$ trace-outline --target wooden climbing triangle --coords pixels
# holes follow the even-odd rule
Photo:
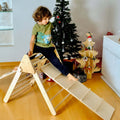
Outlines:
[[[78,81],[74,81],[70,80],[65,76],[61,74],[61,72],[50,63],[45,64],[47,59],[43,57],[41,58],[42,55],[40,55],[34,58],[35,59],[29,59],[31,58],[27,55],[24,55],[22,59],[11,84],[4,98],[4,102],[8,103],[7,102],[9,101],[10,97],[16,94],[26,88],[26,87],[34,85],[35,81],[37,83],[38,87],[39,88],[48,107],[52,115],[56,115],[56,108],[70,95],[71,95],[88,107],[91,110],[103,119],[106,120],[110,120],[112,115],[114,111],[114,108],[97,95],[84,85]],[[68,96],[67,94],[64,99],[56,106],[54,107],[43,85],[42,81],[39,76],[40,71],[41,72],[45,72],[44,73],[55,81],[55,83],[56,83],[68,92]],[[21,81],[20,76],[23,74],[25,74],[25,79],[24,77]],[[30,79],[26,79],[27,76]],[[56,96],[56,95],[52,98],[54,99]],[[18,88],[19,88],[17,91],[15,90]],[[28,76],[31,75],[32,77]],[[59,92],[60,93],[55,93],[57,94],[61,93]]]

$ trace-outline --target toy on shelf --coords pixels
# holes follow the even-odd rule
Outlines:
[[[92,73],[100,71],[100,69],[97,65],[96,67],[96,64],[99,63],[99,59],[96,59],[96,55],[99,53],[97,51],[93,50],[93,45],[94,47],[95,42],[92,41],[92,36],[93,34],[89,32],[85,34],[87,35],[87,40],[81,43],[84,45],[83,50],[79,51],[79,52],[82,57],[83,58],[78,58],[77,61],[78,62],[80,63],[80,68],[83,68],[85,73],[86,73],[87,77],[87,79],[91,79],[92,77]]]

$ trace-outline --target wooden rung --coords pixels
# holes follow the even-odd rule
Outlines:
[[[40,60],[35,63],[34,66],[35,70],[39,71],[41,69],[41,65],[42,67],[46,62],[47,59],[46,58],[41,60]]]
[[[55,108],[56,110],[57,108],[57,107],[65,101],[70,95],[71,94],[66,95],[59,103],[59,104],[56,105]]]
[[[50,99],[51,101],[60,93],[64,90],[63,88],[61,89]]]
[[[40,82],[44,83],[48,80],[45,79]]]
[[[30,56],[27,56],[30,58],[31,62],[32,62],[39,58],[40,60],[43,55],[42,53],[35,53]]]
[[[25,92],[29,90],[30,90],[31,86],[30,85],[26,87],[17,93],[11,96],[10,99],[12,99],[16,97],[18,97],[24,93]]]
[[[28,75],[27,75],[24,77],[20,79],[19,79],[17,83],[23,82],[23,81],[27,79],[32,78],[32,75],[30,74]]]
[[[44,70],[45,68],[46,67],[50,65],[49,63],[47,64],[46,64],[40,68]]]
[[[31,63],[34,65],[39,61],[41,60],[38,58],[34,58],[32,61],[31,59]]]
[[[81,98],[82,101],[88,94],[89,94],[90,90],[91,89],[87,89]]]
[[[35,58],[40,58],[40,57],[44,55],[41,53],[39,54],[38,52],[35,56]],[[34,56],[34,55],[33,54],[33,56]],[[30,55],[30,57],[31,57],[31,56]]]
[[[53,80],[60,75],[61,75],[61,72],[50,63],[47,64],[42,67],[41,66],[41,70],[47,74],[47,75],[51,75],[49,77],[53,79]]]
[[[21,87],[31,81],[33,78],[31,79],[26,80],[21,83],[17,83],[16,87],[13,89],[15,90]]]
[[[46,92],[47,92],[52,88],[58,84],[55,83],[52,85],[47,89],[46,88]]]
[[[87,96],[82,100],[84,104],[90,108],[91,110],[95,111],[96,110],[96,106],[99,106],[100,102],[98,101],[101,101],[101,98],[91,91],[90,91],[88,95],[87,93]]]
[[[41,60],[45,59],[44,56],[41,55],[42,58],[35,58],[32,60],[31,61],[32,64],[34,65],[40,62],[41,62]]]
[[[97,111],[102,104],[104,100],[102,98],[98,101],[99,103],[100,104],[96,105],[95,111]]]
[[[104,101],[103,101],[101,105],[99,107],[96,112],[100,117],[101,115],[101,119],[102,118],[105,120],[110,120],[114,111],[114,108]]]
[[[30,56],[28,57],[32,57],[38,54],[39,53],[34,53]]]
[[[88,90],[88,88],[79,82],[77,80],[74,85],[73,83],[73,86],[70,87],[70,89],[66,90],[73,95],[75,97],[81,101],[81,99],[86,91]]]
[[[38,58],[37,60],[32,63],[34,65],[35,65],[41,62]]]
[[[31,86],[31,85],[30,81],[29,83],[25,85],[19,89],[15,91],[10,95],[13,96],[18,93],[24,89],[26,89],[26,87]]]
[[[71,80],[70,80],[65,76],[61,74],[60,76],[59,74],[59,76],[55,78],[56,83],[63,87],[65,89],[70,89],[70,88],[74,83],[75,85],[75,81]]]

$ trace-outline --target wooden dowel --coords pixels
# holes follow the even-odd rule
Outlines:
[[[83,95],[81,98],[82,101],[87,95],[90,91],[90,89],[88,89]]]
[[[15,90],[21,87],[27,83],[31,81],[31,79],[29,79],[17,85],[16,86],[14,89]],[[33,79],[33,78],[32,77],[32,79]]]
[[[22,90],[29,86],[31,86],[31,83],[29,83],[25,85],[11,94],[11,96],[15,95],[16,94]]]
[[[67,87],[66,89],[68,89],[68,90],[74,85],[76,84],[74,82],[72,85]]]
[[[63,88],[59,90],[50,100],[52,101],[58,94],[64,90]]]
[[[32,57],[38,54],[39,53],[34,53],[30,56],[28,57]]]
[[[99,104],[98,105],[97,107],[96,105],[95,111],[97,111],[103,102],[104,101],[101,97],[101,100]]]
[[[16,83],[19,83],[23,81],[28,78],[31,78],[32,77],[31,73],[30,75],[26,76],[23,78],[17,81],[19,82]]]
[[[47,92],[52,88],[58,84],[55,83],[52,85],[47,89],[46,88],[46,92]]]
[[[62,100],[62,101],[59,102],[55,107],[56,110],[57,108],[63,101],[64,103],[64,99],[65,100],[71,95],[69,94],[65,96]]]
[[[39,58],[38,61],[33,62],[32,64],[35,65],[42,62],[40,60]]]
[[[18,96],[31,88],[30,84],[29,86],[26,87],[20,91],[15,94],[14,93],[11,97],[11,99],[14,97],[18,97]]]

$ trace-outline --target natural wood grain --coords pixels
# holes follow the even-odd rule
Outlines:
[[[103,120],[91,111],[84,105],[76,99],[71,96],[68,97],[62,104],[62,105],[57,108],[57,116],[52,116],[37,86],[35,85],[34,87],[30,88],[27,92],[6,104],[7,103],[3,103],[3,99],[8,88],[12,80],[11,78],[14,76],[10,76],[10,78],[0,80],[0,120],[41,120],[39,119],[44,120]],[[119,120],[120,118],[119,111],[120,113],[120,99],[113,91],[101,78],[101,74],[99,73],[94,73],[92,79],[88,80],[84,83],[83,84],[89,88],[94,92],[101,97],[115,108],[115,111],[113,115],[111,120]],[[16,65],[11,64],[11,66],[9,63],[9,66],[0,66],[0,75],[1,75],[6,72],[12,71],[12,70]],[[53,101],[55,106],[67,95],[66,91],[62,91]],[[51,99],[52,97],[55,93],[61,89],[61,87],[57,85],[56,85],[51,89],[49,90],[48,95],[49,95]],[[45,82],[44,84],[45,88],[49,88],[55,82]]]

